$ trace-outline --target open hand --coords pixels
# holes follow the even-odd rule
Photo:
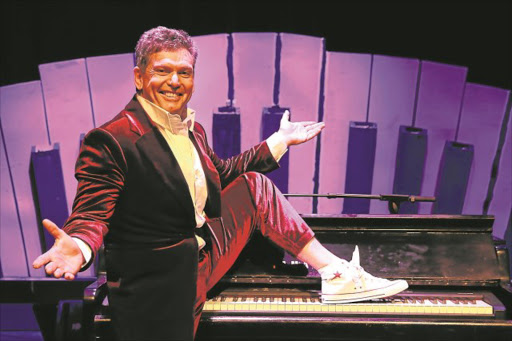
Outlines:
[[[55,242],[51,249],[38,257],[33,263],[33,267],[37,269],[45,265],[45,270],[47,274],[52,275],[57,278],[63,277],[68,280],[73,280],[80,269],[84,261],[83,255],[78,245],[70,236],[60,229],[51,221],[47,219],[43,220],[43,225],[50,234],[55,238]]]
[[[318,135],[325,126],[325,123],[321,122],[308,121],[300,122],[290,122],[289,119],[290,114],[287,109],[284,113],[280,122],[280,128],[278,132],[282,135],[284,139],[288,146],[299,144],[303,143],[309,140]]]

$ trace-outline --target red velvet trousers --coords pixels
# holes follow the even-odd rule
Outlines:
[[[259,232],[292,255],[297,255],[314,236],[313,232],[282,194],[268,178],[261,174],[253,172],[248,172],[236,179],[222,191],[222,219],[208,220],[207,225],[202,228],[211,228],[217,236],[216,240],[210,240],[211,245],[201,250],[200,260],[198,268],[197,291],[195,306],[195,331],[197,329],[207,292],[215,285],[234,263],[254,232]]]

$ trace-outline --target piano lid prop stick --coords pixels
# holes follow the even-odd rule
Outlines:
[[[402,202],[408,202],[412,203],[419,202],[435,202],[437,198],[433,197],[411,195],[391,194],[378,195],[364,194],[338,194],[334,193],[320,194],[298,194],[296,193],[292,194],[288,193],[286,194],[282,194],[286,197],[321,197],[329,199],[344,198],[353,198],[376,199],[388,202],[388,207],[391,214],[395,214],[398,213],[399,207]]]

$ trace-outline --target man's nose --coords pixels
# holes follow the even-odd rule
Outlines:
[[[172,73],[170,78],[169,81],[169,85],[174,88],[178,88],[180,85],[179,78],[177,74],[176,73]]]

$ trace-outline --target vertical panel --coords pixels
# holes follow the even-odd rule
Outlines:
[[[133,53],[122,54],[94,57],[86,58],[86,62],[94,115],[96,126],[100,126],[111,119],[124,108],[135,92],[134,77],[133,73],[134,63],[134,57]]]
[[[67,205],[65,201],[65,191],[59,149],[57,144],[54,149],[46,151],[38,151],[34,149],[31,154],[31,176],[35,184],[34,194],[38,199],[40,216],[49,219],[58,226],[63,226],[68,216]],[[43,251],[49,250],[52,246],[55,240],[53,236],[43,228],[44,244],[45,248]]]
[[[507,227],[507,223],[510,224],[510,219],[512,211],[512,176],[511,178],[512,170],[512,119],[509,113],[509,117],[507,127],[507,132],[499,166],[496,184],[494,188],[493,197],[489,210],[489,214],[495,215],[495,221],[493,229],[493,235],[500,238],[504,238],[505,232]]]
[[[196,112],[196,120],[203,125],[209,139],[212,137],[212,124],[213,112],[220,106],[224,106],[228,98],[228,83],[226,57],[227,53],[227,34],[216,34],[214,35],[197,36],[193,38],[197,45],[199,50],[199,54],[195,69],[195,89],[189,107],[193,108]]]
[[[270,136],[275,132],[279,130],[280,122],[285,111],[290,109],[288,108],[281,108],[276,106],[274,107],[265,107],[263,111],[261,129],[262,133],[261,140],[267,139]],[[283,193],[289,192],[289,153],[285,153],[279,161],[279,168],[267,174],[268,176]],[[290,120],[294,116],[290,113]]]
[[[375,169],[373,177],[372,194],[388,194],[392,193],[394,171],[399,129],[401,125],[411,125],[414,107],[416,83],[419,61],[415,59],[410,59],[378,55],[374,55],[369,114],[369,121],[377,123],[378,129],[375,162]],[[370,204],[370,214],[388,214],[388,210],[386,201],[372,200]]]
[[[322,147],[320,160],[319,194],[344,192],[345,175],[347,155],[349,125],[351,121],[364,121],[366,117],[368,98],[369,80],[371,56],[367,54],[360,54],[327,52],[324,115],[325,128],[322,134]],[[340,213],[342,209],[342,200],[336,199],[319,199],[318,213]]]
[[[405,126],[400,126],[396,158],[395,172],[393,184],[393,194],[420,195],[422,182],[424,176],[427,151],[428,137],[428,130]],[[418,204],[414,203],[405,202],[400,206],[399,213],[406,214],[417,214],[419,209]]]
[[[512,275],[512,254],[511,249],[512,251],[512,206],[509,213],[508,223],[506,225],[505,234],[504,232],[504,237],[508,251],[509,255],[509,270]]]
[[[462,101],[462,96],[467,72],[467,68],[456,66],[424,61],[422,65],[421,79],[418,100],[416,122],[415,126],[429,130],[428,149],[424,177],[421,194],[427,196],[433,196],[440,162],[444,146],[446,140],[452,140],[454,139]],[[419,203],[419,213],[430,213],[432,205],[431,203]]]
[[[276,33],[233,33],[233,42],[234,84],[236,105],[241,108],[241,149],[245,150],[260,142],[261,120],[261,115],[263,107],[273,105],[272,100],[275,70],[274,65],[275,55]]]
[[[27,261],[24,250],[24,246],[15,203],[15,199],[13,191],[3,142],[4,138],[1,129],[0,131],[0,159],[0,179],[1,183],[0,190],[1,207],[0,212],[0,260],[2,272],[1,276],[28,276]]]
[[[475,149],[475,156],[472,171],[470,177],[466,199],[463,210],[463,214],[482,214],[483,206],[486,196],[492,169],[492,164],[495,156],[509,92],[506,90],[471,83],[467,83],[466,87],[458,137],[458,141],[465,143],[472,143]]]
[[[232,107],[221,107],[222,111],[214,113],[213,116],[213,123],[212,142],[213,148],[218,156],[221,158],[226,158],[237,155],[241,152],[241,127],[240,114],[236,108]]]
[[[74,177],[74,168],[78,154],[80,134],[85,133],[93,128],[93,121],[90,96],[85,63],[85,59],[74,60],[45,64],[39,66],[45,101],[47,118],[51,142],[60,142],[62,166],[66,191],[66,197],[68,204],[68,211],[70,211],[76,191],[77,183]]]
[[[323,51],[323,38],[314,37],[291,34],[281,34],[282,45],[280,71],[280,90],[279,105],[283,107],[289,107],[294,121],[318,121],[318,116],[320,81]],[[316,140],[293,147],[289,151],[290,162],[289,171],[289,193],[313,193],[314,183]],[[297,210],[302,213],[312,213],[312,200],[308,198],[290,198],[290,201]]]
[[[49,147],[42,94],[40,81],[36,81],[0,87],[0,108],[3,132],[5,137],[7,154],[9,158],[18,207],[29,265],[41,252],[41,247],[39,233],[39,224],[35,209],[31,183],[29,175],[31,146]],[[45,277],[43,269],[33,269],[30,265],[29,274],[33,277]],[[25,122],[29,122],[22,130],[20,126]]]
[[[345,193],[358,194],[371,194],[374,169],[377,131],[377,124],[370,122],[350,122],[347,163],[345,186]],[[370,199],[362,199],[346,198],[343,203],[343,213],[348,214],[352,213],[365,214],[369,213]]]
[[[469,144],[463,144],[451,141],[446,141],[442,157],[439,168],[439,172],[435,192],[436,201],[432,207],[432,214],[461,214],[467,190],[471,167],[474,156],[474,146]]]

